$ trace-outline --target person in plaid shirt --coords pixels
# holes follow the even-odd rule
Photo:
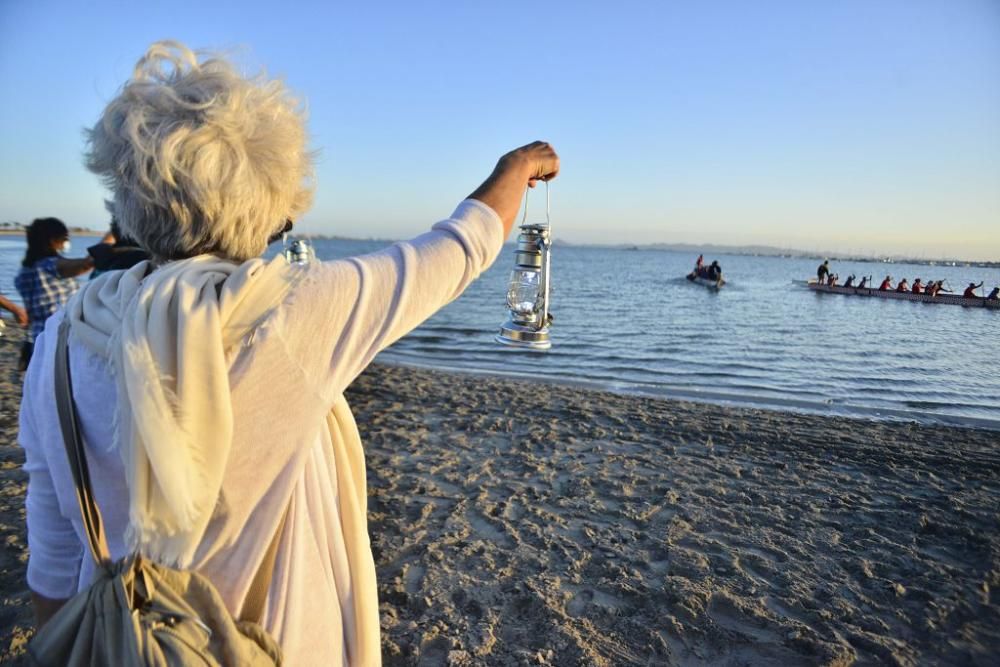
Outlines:
[[[47,319],[67,302],[78,288],[75,276],[85,273],[93,268],[93,259],[89,257],[78,259],[65,258],[61,254],[69,251],[69,232],[65,224],[57,218],[41,218],[33,221],[26,230],[28,247],[20,270],[14,280],[15,286],[20,294],[29,318],[29,334],[22,351],[19,369],[25,370],[32,354],[34,338],[42,332]]]

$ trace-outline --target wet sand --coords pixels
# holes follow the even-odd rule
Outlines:
[[[571,388],[374,365],[348,391],[367,450],[370,526],[379,580],[385,665],[397,665],[904,664],[996,664],[1000,650],[1000,433],[800,415],[622,396]],[[0,337],[0,582],[0,658],[21,654],[31,620],[23,574],[26,561],[23,456],[15,444],[19,380],[15,371],[16,340]]]

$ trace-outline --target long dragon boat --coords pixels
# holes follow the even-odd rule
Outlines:
[[[903,292],[898,292],[894,290],[882,290],[871,288],[848,287],[837,285],[831,286],[811,281],[806,284],[812,291],[838,294],[922,302],[931,303],[956,305],[968,307],[982,307],[994,309],[1000,309],[1000,300],[981,297],[968,298],[954,294],[943,294],[929,295],[921,293]]]

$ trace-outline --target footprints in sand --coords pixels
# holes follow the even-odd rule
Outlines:
[[[485,540],[495,547],[506,548],[514,548],[520,541],[520,536],[513,524],[495,523],[495,519],[491,520],[474,512],[468,514],[467,518],[473,534],[476,538]]]
[[[584,617],[590,615],[619,615],[625,607],[623,600],[615,596],[591,587],[572,585],[563,585],[564,597],[568,597],[565,608],[568,615],[574,617]]]
[[[427,417],[426,430],[412,430],[412,413],[383,405],[377,392],[352,401],[366,446],[370,479],[370,529],[377,558],[386,665],[588,665],[755,664],[789,665],[895,663],[987,664],[979,647],[1000,625],[995,582],[991,578],[1000,544],[995,528],[1000,476],[995,446],[973,433],[962,447],[941,453],[944,432],[877,424],[852,427],[810,417],[757,413],[749,420],[731,411],[547,388],[543,411],[528,422],[520,417],[538,406],[498,380],[450,381],[456,388],[455,406],[427,408],[425,399],[437,380],[416,371],[380,368],[367,387],[392,386]],[[729,430],[704,420],[729,418]],[[509,397],[499,408],[494,397]]]
[[[717,593],[712,595],[708,605],[707,613],[715,625],[737,635],[737,639],[743,641],[749,640],[762,643],[780,643],[781,639],[778,633],[766,616],[751,607],[741,607],[734,598],[722,593]]]

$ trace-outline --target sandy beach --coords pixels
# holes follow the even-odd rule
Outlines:
[[[370,529],[379,577],[384,660],[387,665],[691,665],[996,664],[1000,657],[1000,433],[802,415],[630,397],[571,388],[375,365],[348,392],[367,449]],[[0,342],[0,513],[3,606],[0,612],[0,660],[16,659],[30,634],[31,617],[24,577],[27,553],[24,519],[25,477],[16,438],[20,380],[14,368],[20,336],[9,328]]]

